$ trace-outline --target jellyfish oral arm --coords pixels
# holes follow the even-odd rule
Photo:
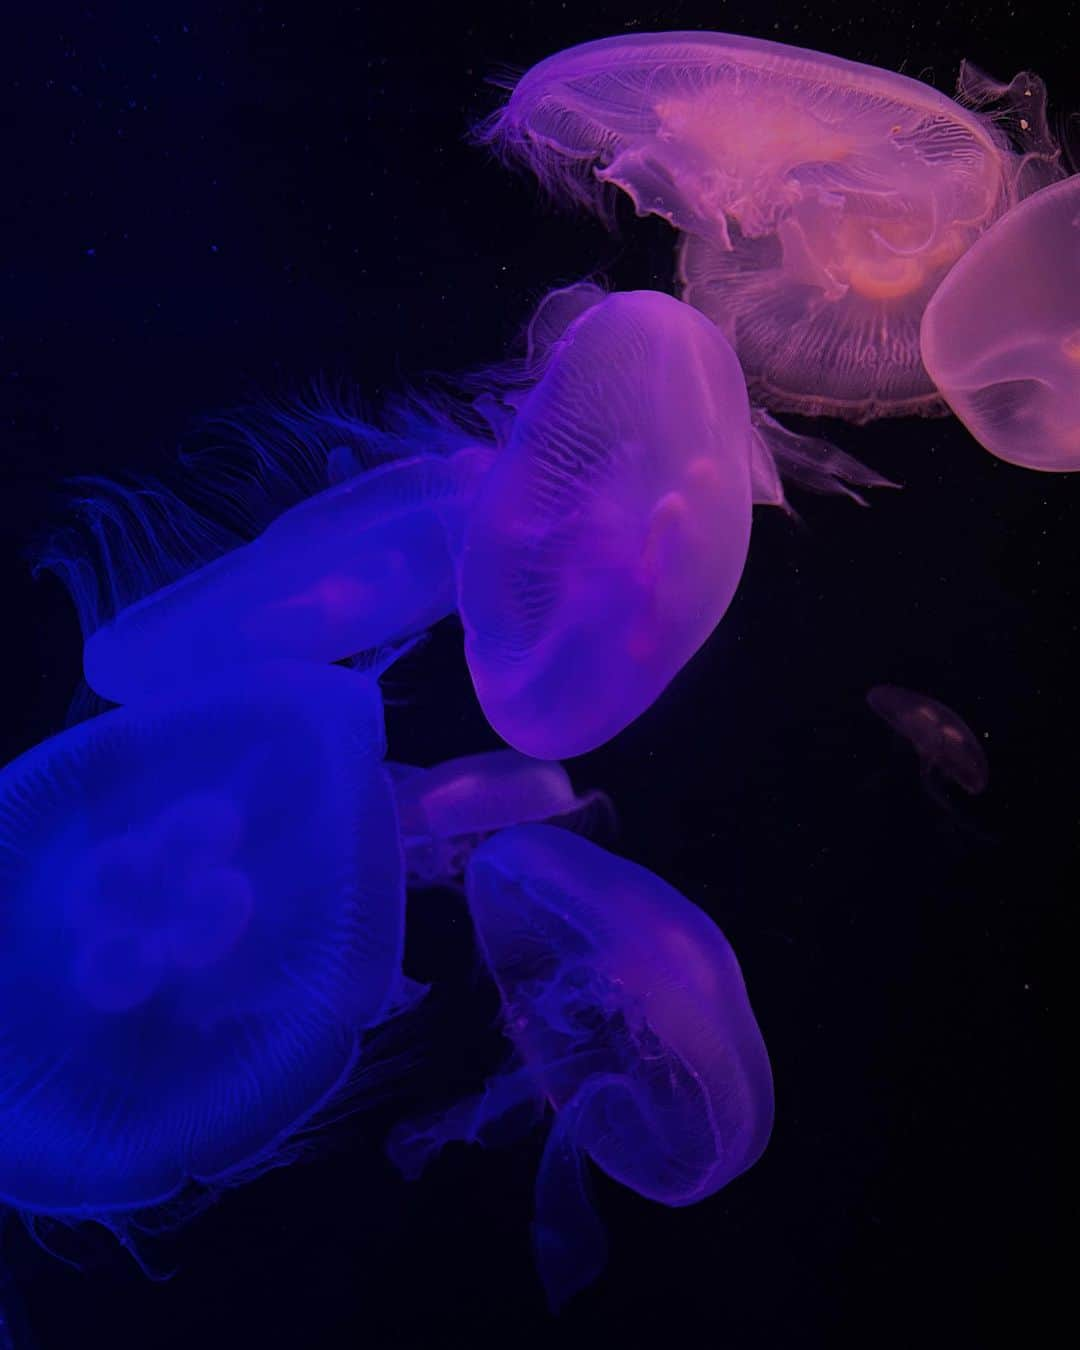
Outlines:
[[[617,1075],[592,1075],[559,1112],[548,1137],[535,1184],[535,1210],[532,1233],[535,1262],[551,1310],[557,1313],[570,1297],[596,1280],[606,1264],[608,1247],[606,1234],[590,1198],[584,1153],[579,1141],[588,1116],[597,1108],[611,1106],[616,1099],[630,1095],[625,1081]]]
[[[444,1111],[397,1126],[388,1137],[387,1152],[392,1162],[408,1181],[416,1179],[448,1143],[483,1143],[495,1125],[505,1126],[508,1134],[516,1133],[509,1118],[522,1114],[523,1122],[534,1123],[542,1110],[543,1104],[534,1075],[529,1069],[521,1068],[489,1080],[481,1094],[460,1101]]]

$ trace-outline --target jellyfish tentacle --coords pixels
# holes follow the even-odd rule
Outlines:
[[[591,1198],[584,1151],[580,1142],[588,1114],[615,1094],[631,1095],[624,1080],[615,1074],[599,1074],[587,1080],[558,1113],[547,1140],[535,1183],[535,1207],[532,1236],[536,1264],[551,1310],[557,1313],[570,1297],[595,1281],[607,1262],[607,1237]]]

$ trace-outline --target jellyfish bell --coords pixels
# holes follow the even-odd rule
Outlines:
[[[717,927],[687,899],[651,873],[578,837],[545,825],[521,825],[496,834],[479,848],[468,865],[467,892],[478,941],[502,998],[506,1032],[517,1051],[518,1065],[488,1084],[482,1095],[429,1120],[397,1128],[390,1142],[391,1157],[412,1176],[448,1142],[482,1140],[497,1120],[530,1099],[546,1101],[556,1114],[536,1183],[535,1249],[541,1277],[555,1307],[594,1278],[604,1263],[604,1234],[588,1200],[583,1158],[645,1197],[676,1207],[701,1201],[749,1168],[765,1150],[773,1120],[773,1089],[769,1062],[734,953]]]
[[[533,759],[508,748],[456,758],[425,769],[395,764],[388,765],[395,792],[408,882],[412,885],[448,885],[460,880],[473,850],[489,835],[511,825],[552,820],[588,832],[598,820],[611,821],[612,803],[600,791],[577,795],[564,767],[558,763]]]
[[[932,697],[894,685],[878,685],[867,691],[867,702],[870,708],[895,731],[909,741],[919,757],[923,780],[931,794],[940,799],[944,782],[953,782],[970,795],[982,794],[989,783],[989,769],[986,755],[975,734],[955,711]]]
[[[589,42],[548,58],[527,72],[481,135],[509,158],[523,161],[554,194],[597,208],[608,184],[629,194],[639,214],[659,214],[681,232],[678,272],[683,296],[721,326],[743,364],[753,398],[772,410],[836,415],[850,420],[940,410],[940,398],[919,356],[919,324],[925,304],[948,269],[983,231],[1029,187],[1031,157],[1049,165],[1056,154],[1043,116],[1044,90],[1036,78],[1024,75],[1005,88],[967,67],[961,92],[968,105],[999,97],[1025,113],[1013,120],[1023,151],[1015,151],[996,120],[903,76],[820,53],[751,38],[702,31],[627,35]]]
[[[94,483],[81,508],[98,555],[90,558],[83,539],[69,532],[47,551],[40,564],[59,573],[74,594],[85,634],[84,671],[89,687],[112,702],[128,702],[231,667],[287,658],[331,663],[417,633],[455,609],[455,559],[466,509],[495,452],[493,446],[451,425],[435,406],[411,410],[391,434],[328,410],[234,418],[255,450],[253,466],[198,461],[191,476],[205,510],[181,500],[178,494]],[[247,542],[215,526],[215,491],[245,519]],[[275,496],[261,485],[284,478],[288,490]],[[306,464],[307,472],[282,471],[282,460]],[[243,499],[260,493],[259,512],[251,512]]]
[[[252,543],[230,553],[125,610],[89,638],[84,652],[84,670],[88,684],[103,696],[122,702],[225,666],[285,658],[332,662],[422,630],[454,610],[455,592],[451,543],[463,505],[491,459],[480,447],[446,459],[417,456],[346,478],[283,515]]]
[[[401,972],[404,906],[402,864],[393,797],[384,770],[382,709],[376,685],[347,670],[282,662],[192,685],[182,694],[103,714],[32,749],[0,772],[0,1202],[26,1214],[124,1227],[125,1217],[172,1200],[194,1182],[220,1187],[246,1178],[281,1158],[290,1137],[350,1091],[362,1066],[361,1040],[412,996]]]
[[[1047,472],[1080,470],[1080,177],[1074,176],[1031,195],[996,222],[951,269],[928,304],[922,323],[922,356],[928,370],[955,413],[985,449],[1006,462]]]
[[[644,711],[716,626],[734,595],[746,556],[750,530],[749,408],[739,362],[715,329],[687,306],[654,291],[611,295],[579,314],[551,348],[546,367],[518,408],[507,444],[478,490],[465,530],[458,591],[468,664],[482,707],[496,731],[518,751],[544,759],[561,759],[599,746]]]

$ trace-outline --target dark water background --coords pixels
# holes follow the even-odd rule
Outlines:
[[[312,1158],[228,1196],[153,1254],[180,1271],[169,1284],[150,1284],[110,1242],[85,1239],[76,1271],[43,1255],[13,1223],[0,1236],[34,1346],[41,1347],[532,1347],[917,1347],[1057,1344],[1059,1217],[1065,1180],[1055,1118],[1070,918],[1078,887],[1076,676],[1080,478],[1033,474],[993,460],[953,421],[900,421],[835,433],[845,447],[905,485],[862,511],[840,499],[801,498],[804,527],[759,511],[745,581],[723,626],[657,704],[617,741],[572,766],[579,785],[607,788],[621,813],[616,848],[658,872],[708,910],[736,946],[775,1068],[778,1123],[764,1160],[722,1194],[691,1211],[666,1211],[597,1178],[612,1249],[608,1273],[552,1324],[530,1265],[527,1224],[539,1135],[505,1151],[455,1150],[418,1186],[400,1184],[381,1156],[380,1139],[396,1116],[474,1088],[501,1056],[490,991],[475,982],[468,929],[452,896],[432,893],[411,905],[410,973],[439,983],[417,1037],[430,1051],[391,1101],[330,1131]],[[0,761],[60,728],[79,668],[78,630],[59,586],[31,581],[23,555],[57,511],[56,488],[69,475],[161,467],[196,416],[257,392],[285,393],[319,372],[353,379],[373,400],[424,373],[496,360],[545,289],[599,267],[619,287],[670,287],[673,239],[664,224],[620,212],[621,236],[541,203],[530,180],[504,172],[461,136],[496,100],[484,77],[505,63],[524,66],[571,43],[622,31],[712,27],[804,45],[921,77],[950,92],[962,56],[1005,78],[1026,65],[1047,77],[1056,114],[1080,111],[1077,3],[713,4],[210,4],[5,6],[0,25],[0,584],[4,621]],[[992,787],[965,812],[984,840],[922,794],[913,758],[864,707],[865,689],[885,680],[924,690],[956,708],[986,740]],[[451,625],[391,682],[393,756],[427,762],[493,745],[472,700]]]

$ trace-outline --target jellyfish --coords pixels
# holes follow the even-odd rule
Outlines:
[[[721,932],[702,911],[648,870],[612,855],[588,840],[547,825],[519,825],[493,835],[473,854],[467,869],[467,897],[482,953],[500,992],[505,1029],[517,1053],[513,1064],[478,1096],[430,1119],[397,1127],[389,1141],[390,1157],[407,1176],[415,1176],[450,1141],[482,1141],[506,1117],[539,1102],[555,1112],[535,1186],[534,1252],[549,1301],[556,1308],[598,1274],[606,1259],[603,1230],[588,1198],[585,1157],[620,1183],[649,1199],[677,1208],[705,1199],[748,1169],[766,1149],[774,1113],[770,1064],[734,953]]]
[[[743,364],[752,398],[772,411],[833,415],[851,420],[941,410],[941,399],[919,356],[919,324],[926,302],[951,265],[1020,196],[1055,174],[1055,148],[1046,126],[1042,82],[1027,74],[1002,87],[966,65],[958,94],[968,106],[1000,101],[1015,111],[984,115],[913,79],[832,56],[757,39],[705,32],[624,35],[583,44],[544,60],[521,77],[507,103],[479,133],[507,158],[523,161],[552,193],[602,211],[607,184],[628,193],[639,215],[658,214],[680,231],[678,269],[681,294],[721,326]],[[1003,129],[1010,115],[1017,149]]]
[[[493,447],[445,425],[434,411],[416,416],[394,436],[382,436],[379,461],[371,465],[357,453],[379,434],[360,421],[323,410],[310,417],[291,416],[292,439],[283,441],[280,425],[265,416],[245,429],[257,463],[246,471],[256,487],[281,469],[276,460],[303,452],[316,459],[320,437],[326,444],[321,491],[295,490],[283,514],[260,503],[269,519],[249,543],[223,548],[211,523],[173,494],[98,484],[82,506],[99,543],[98,577],[80,549],[64,537],[42,561],[69,582],[87,633],[83,669],[89,687],[113,702],[128,702],[227,668],[284,658],[330,663],[416,634],[456,609],[454,557],[465,508],[494,453]],[[239,472],[228,461],[223,465],[204,465],[203,497],[228,490]],[[168,585],[155,584],[170,568],[155,557],[171,550],[184,558]],[[122,598],[104,623],[97,622],[101,590]]]
[[[751,497],[749,407],[739,363],[719,332],[692,309],[658,292],[612,294],[579,315],[552,348],[545,369],[516,411],[508,441],[480,486],[465,526],[458,596],[469,669],[483,710],[499,736],[525,755],[554,760],[584,753],[612,737],[648,707],[719,622],[735,593],[750,541]]]
[[[1015,207],[994,224],[951,269],[929,302],[922,321],[922,354],[925,366],[954,411],[985,449],[1006,462],[1048,472],[1080,469],[1080,175],[1044,188]]]
[[[342,668],[281,662],[221,676],[96,717],[33,748],[0,772],[0,1202],[28,1216],[103,1223],[123,1238],[132,1216],[190,1193],[191,1185],[221,1188],[287,1158],[288,1141],[332,1102],[359,1100],[363,1037],[415,996],[401,972],[404,905],[402,863],[393,796],[383,766],[383,711],[376,684]]]
[[[596,819],[612,820],[613,811],[609,799],[597,790],[578,797],[562,764],[532,759],[508,748],[465,756],[427,768],[388,764],[394,787],[409,885],[450,884],[461,878],[470,854],[483,839],[506,826],[551,820],[587,831]]]
[[[894,685],[878,685],[867,693],[868,706],[894,730],[910,742],[918,755],[923,783],[934,798],[948,806],[944,793],[944,782],[953,782],[970,795],[977,795],[987,788],[989,772],[986,755],[974,733],[955,711],[931,697]]]

